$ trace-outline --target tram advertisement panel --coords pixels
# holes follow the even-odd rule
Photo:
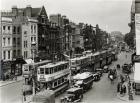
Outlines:
[[[136,55],[140,55],[140,14],[136,13],[138,14],[135,14],[135,21],[136,35]]]

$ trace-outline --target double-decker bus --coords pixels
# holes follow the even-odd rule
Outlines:
[[[41,85],[47,89],[53,90],[55,93],[55,95],[57,95],[61,93],[62,92],[63,92],[68,88],[69,84],[69,73],[70,75],[69,62],[67,61],[58,61],[60,62],[51,63],[45,64],[47,65],[39,66],[37,69],[37,80],[40,84]]]
[[[32,62],[28,64],[23,64],[22,70],[23,72],[23,77],[28,78],[32,75],[32,70],[34,69],[36,73],[37,66],[38,67],[42,65],[44,65],[50,63],[50,60],[45,60],[43,61],[42,61],[34,63]]]

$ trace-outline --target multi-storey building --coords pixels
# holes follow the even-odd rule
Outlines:
[[[23,24],[22,25],[22,41],[21,39],[22,43],[22,47],[21,45],[22,49],[20,50],[22,50],[22,54],[24,59],[31,58],[33,58],[33,54],[37,54],[38,50],[38,29],[37,22],[38,24],[37,20],[30,18],[26,18]],[[32,46],[35,45],[35,47]]]
[[[12,40],[13,36],[12,38],[13,34],[13,25],[12,20],[13,19],[9,18],[2,17],[2,23],[1,28],[2,32],[1,30],[2,40],[2,51],[1,49],[2,53],[2,59],[5,60],[12,60],[13,47],[12,42]]]
[[[73,33],[72,36],[72,46],[74,50],[74,53],[79,54],[77,53],[82,53],[82,50],[84,47],[83,37],[81,33],[81,28],[77,25],[75,25],[74,35]]]
[[[1,62],[0,69],[0,79],[3,79],[5,73],[9,73],[11,69],[13,52],[13,46],[12,42],[13,38],[12,40],[13,36],[13,23],[11,18],[9,18],[1,17],[1,31],[0,35],[1,39],[0,41],[1,41],[0,45],[1,43],[0,48],[1,46],[0,51],[0,56],[1,54],[0,61]]]
[[[48,31],[49,26],[49,22],[47,14],[45,9],[44,6],[43,6],[39,8],[33,8],[29,5],[25,8],[18,8],[15,6],[12,7],[12,11],[10,12],[2,12],[2,16],[6,17],[10,17],[14,19],[16,19],[18,17],[27,17],[32,18],[38,20],[38,24],[37,22],[38,26],[37,24],[38,28],[37,26],[38,30],[37,32],[38,34],[38,40],[37,38],[38,42],[38,47],[39,53],[42,53],[44,51],[45,53],[47,46],[46,48],[47,43],[46,40],[48,39],[47,36],[49,33],[49,29]]]

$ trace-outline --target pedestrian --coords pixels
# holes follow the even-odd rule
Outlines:
[[[23,95],[24,101],[26,101],[26,95],[24,90]]]
[[[126,92],[126,87],[127,86],[123,85],[123,94],[127,93]]]

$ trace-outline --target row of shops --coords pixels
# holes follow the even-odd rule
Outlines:
[[[12,79],[12,77],[22,75],[22,65],[26,63],[22,58],[18,58],[14,60],[11,60],[1,61],[1,79],[3,80]]]

